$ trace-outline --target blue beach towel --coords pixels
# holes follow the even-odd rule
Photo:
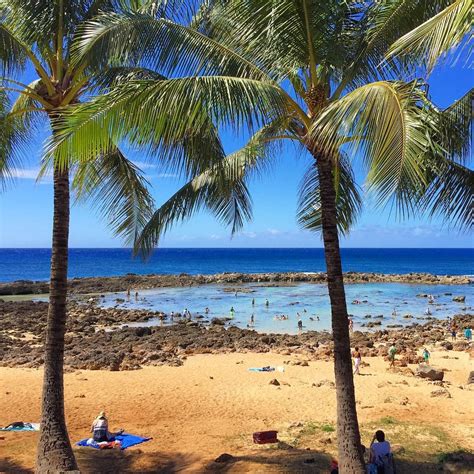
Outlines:
[[[126,433],[122,433],[121,435],[118,435],[113,438],[114,441],[119,441],[121,444],[120,450],[124,450],[132,446],[151,440],[153,438],[146,437],[142,437]],[[76,443],[77,446],[87,447],[91,447],[96,449],[100,449],[100,445],[91,438],[86,438]]]
[[[254,372],[268,372],[275,371],[275,368],[273,367],[268,366],[264,367],[250,368],[247,370]]]
[[[39,431],[40,429],[40,424],[38,423],[19,422],[15,422],[4,427],[0,428],[0,431],[12,431],[16,432],[23,431]]]

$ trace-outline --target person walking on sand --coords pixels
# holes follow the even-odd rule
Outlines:
[[[452,341],[456,341],[457,335],[457,326],[455,322],[453,321],[451,325],[451,337]]]
[[[393,342],[388,351],[388,355],[389,361],[390,363],[389,368],[391,368],[395,366],[395,358],[397,350]]]
[[[423,348],[423,351],[422,356],[424,360],[425,364],[429,365],[430,352],[425,348]]]
[[[353,352],[354,364],[354,368],[353,375],[357,374],[360,375],[360,373],[361,355],[358,347],[355,347],[354,351]]]
[[[352,318],[348,318],[349,331],[350,330],[352,333],[353,329],[353,322]]]
[[[472,339],[472,329],[469,327],[468,327],[464,330],[464,334],[467,341],[470,342]]]

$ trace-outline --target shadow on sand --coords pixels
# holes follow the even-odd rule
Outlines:
[[[74,451],[81,473],[158,473],[163,474],[188,473],[257,473],[329,473],[330,455],[316,451],[297,449],[270,449],[260,450],[241,456],[234,455],[230,462],[220,463],[213,461],[208,461],[193,455],[178,453],[149,453],[136,450],[127,452],[111,450],[104,451],[82,448]],[[421,462],[410,461],[402,459],[396,459],[397,474],[429,474],[442,472],[455,474],[472,473],[472,455],[466,453],[464,459],[455,463]],[[10,458],[0,459],[0,473],[9,473],[28,474],[35,472],[31,469],[25,469]],[[455,453],[445,453],[448,459]]]

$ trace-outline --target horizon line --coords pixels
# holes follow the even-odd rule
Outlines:
[[[324,247],[189,247],[161,246],[153,249],[153,251],[162,250],[310,250],[315,249],[324,250]],[[474,250],[474,247],[340,247],[341,250],[351,249],[356,250],[378,249],[391,250],[470,250]],[[69,247],[69,250],[133,250],[133,247]],[[51,247],[0,247],[0,250],[51,250]]]

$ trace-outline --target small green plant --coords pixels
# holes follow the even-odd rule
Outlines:
[[[397,423],[397,422],[394,418],[387,416],[389,417],[384,417],[380,419],[380,424],[385,425],[392,425]]]
[[[336,431],[335,430],[334,426],[329,424],[324,424],[320,426],[321,431],[328,433]]]

